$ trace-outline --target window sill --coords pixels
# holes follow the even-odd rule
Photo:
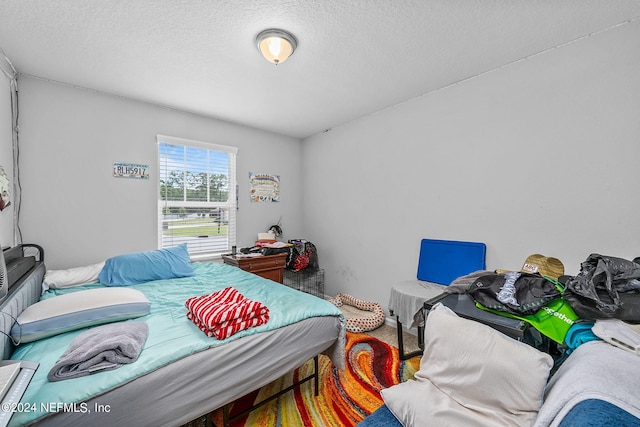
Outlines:
[[[192,262],[214,262],[218,263],[222,262],[222,255],[224,254],[201,254],[197,255],[194,255],[190,256],[191,263]]]

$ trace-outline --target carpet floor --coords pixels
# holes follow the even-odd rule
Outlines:
[[[364,418],[382,405],[380,390],[410,379],[419,368],[420,357],[404,361],[400,360],[397,348],[366,334],[347,333],[346,356],[348,364],[345,370],[336,369],[327,356],[320,356],[319,361],[320,383],[318,396],[314,395],[314,381],[307,382],[231,423],[231,427],[301,427],[347,427],[354,426]],[[287,387],[297,380],[313,373],[313,361],[309,361],[299,368],[268,385],[234,402],[230,409],[231,417],[258,402]],[[222,409],[211,414],[215,426],[223,426]]]

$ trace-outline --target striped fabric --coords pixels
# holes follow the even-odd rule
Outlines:
[[[187,317],[208,336],[221,340],[233,335],[239,331],[264,324],[269,320],[269,309],[260,302],[248,299],[231,286],[220,291],[207,295],[190,298],[184,303],[188,310]]]
[[[233,287],[228,287],[224,289],[208,295],[204,295],[190,298],[185,302],[187,309],[192,312],[201,308],[208,303],[234,303],[247,299]]]
[[[269,314],[267,313],[245,320],[239,319],[210,327],[202,323],[196,318],[191,318],[188,316],[196,326],[208,336],[221,340],[231,336],[240,331],[253,327],[259,326],[267,322],[269,318]]]

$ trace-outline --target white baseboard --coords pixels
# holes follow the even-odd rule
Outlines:
[[[395,318],[387,317],[385,317],[385,321],[384,324],[393,328],[397,328],[397,322]],[[403,324],[403,331],[415,336],[417,336],[417,328],[408,329]]]
[[[385,325],[388,326],[395,328],[397,327],[397,323],[395,319],[390,317],[385,317]]]

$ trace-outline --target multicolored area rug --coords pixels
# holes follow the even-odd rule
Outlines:
[[[319,362],[320,382],[319,395],[315,397],[313,379],[231,423],[231,427],[253,427],[257,426],[272,427],[349,427],[355,425],[382,405],[380,390],[410,379],[419,368],[420,357],[404,361],[400,361],[398,349],[368,335],[348,332],[346,346],[347,366],[344,371],[336,369],[328,357],[320,355]],[[299,378],[303,378],[313,373],[313,361],[311,360],[288,375],[234,402],[230,410],[231,417],[258,402],[289,386]],[[223,426],[222,409],[213,413],[213,421],[216,426]]]

